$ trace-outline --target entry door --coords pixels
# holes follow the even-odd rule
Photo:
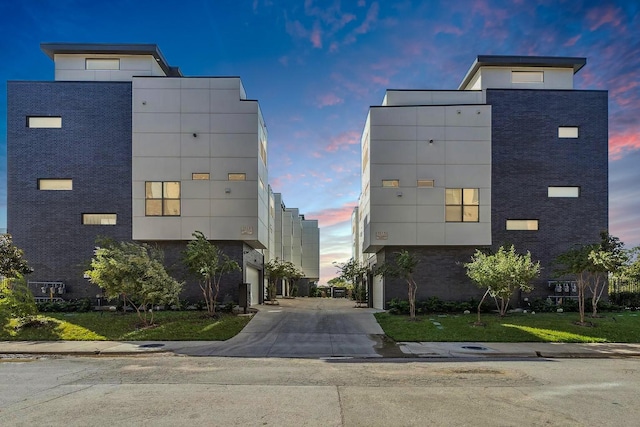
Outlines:
[[[373,279],[372,299],[373,303],[373,307],[379,309],[384,309],[384,282],[383,277],[376,275]]]
[[[251,287],[251,305],[259,305],[260,283],[259,277],[260,278],[259,270],[252,267],[247,266],[246,271],[246,282],[251,284],[250,289]]]

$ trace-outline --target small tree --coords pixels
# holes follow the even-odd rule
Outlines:
[[[0,276],[11,278],[17,277],[20,275],[30,274],[34,270],[29,267],[27,262],[24,258],[24,252],[13,244],[11,234],[0,234]]]
[[[228,273],[241,270],[237,262],[232,260],[217,247],[206,238],[201,231],[196,231],[192,234],[195,239],[188,243],[187,248],[184,252],[184,262],[190,272],[199,277],[199,285],[203,293],[207,309],[207,313],[212,316],[215,316],[215,312],[217,300],[220,288],[220,283],[223,276]]]
[[[591,292],[592,304],[592,316],[597,316],[597,305],[607,284],[607,277],[609,273],[616,273],[623,267],[627,259],[627,255],[623,249],[623,245],[618,238],[610,235],[606,230],[600,233],[601,239],[600,243],[580,245],[570,249],[558,256],[555,262],[560,266],[557,270],[558,275],[575,275],[578,294],[578,306],[581,324],[585,324],[585,300],[587,291]]]
[[[376,269],[376,275],[381,275],[387,277],[392,277],[404,279],[407,284],[410,313],[410,319],[415,321],[417,284],[414,279],[413,274],[419,262],[417,258],[413,254],[406,250],[398,252],[394,263],[385,263]]]
[[[90,269],[85,272],[91,282],[102,288],[107,298],[122,298],[125,305],[129,304],[133,306],[143,324],[147,326],[153,323],[153,306],[160,304],[170,304],[176,302],[183,285],[169,276],[164,267],[162,252],[147,245],[130,242],[120,242],[100,241],[101,246],[96,248],[90,264]]]
[[[8,319],[16,317],[23,318],[32,316],[37,313],[37,308],[32,294],[28,288],[26,279],[21,274],[17,274],[17,277],[9,278],[3,278],[0,282],[0,322],[0,326],[4,325]]]
[[[277,282],[280,280],[290,280],[293,286],[295,286],[296,281],[305,276],[294,264],[289,261],[282,260],[278,258],[276,258],[265,264],[265,269],[268,281],[267,293],[269,301],[273,302],[276,300],[277,286]]]
[[[366,291],[363,278],[368,271],[368,267],[362,264],[353,258],[351,258],[345,263],[332,263],[338,268],[337,272],[341,275],[338,278],[353,285],[355,301],[359,304],[363,303],[366,299]]]
[[[525,255],[517,254],[513,245],[508,250],[501,246],[495,254],[487,254],[477,249],[470,262],[464,265],[468,276],[481,288],[487,288],[477,308],[478,319],[476,323],[481,324],[480,314],[481,306],[487,296],[491,295],[495,300],[498,307],[500,316],[505,316],[508,308],[509,302],[514,292],[518,289],[528,293],[534,288],[529,282],[540,275],[540,261],[533,263],[529,251]]]

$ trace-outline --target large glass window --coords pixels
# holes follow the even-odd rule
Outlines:
[[[479,189],[447,188],[449,189],[445,189],[445,218],[446,222],[479,222]]]
[[[82,214],[82,224],[87,225],[116,225],[117,218],[117,214]]]
[[[48,117],[42,116],[27,116],[27,127],[32,128],[62,128],[62,118],[58,116],[56,117],[46,116]]]
[[[72,190],[72,179],[38,179],[38,190]]]
[[[147,181],[145,184],[145,216],[180,216],[180,182],[157,182]]]

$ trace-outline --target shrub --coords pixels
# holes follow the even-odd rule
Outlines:
[[[88,312],[92,310],[93,306],[91,300],[88,298],[82,298],[84,299],[79,299],[64,301],[49,301],[35,303],[39,312]]]

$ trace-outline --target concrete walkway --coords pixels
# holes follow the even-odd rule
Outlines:
[[[364,308],[354,308],[354,302],[344,299],[299,298],[279,300],[280,305],[264,305],[243,330],[231,340],[219,342],[194,341],[115,342],[111,341],[84,341],[0,342],[0,355],[32,354],[113,355],[129,355],[168,352],[180,355],[199,356],[310,358],[483,358],[527,358],[531,357],[570,358],[640,357],[640,344],[609,343],[605,344],[536,343],[401,342],[397,344],[384,340],[384,333],[372,314],[380,310]]]
[[[264,305],[246,327],[235,337],[225,342],[210,343],[202,348],[187,348],[181,353],[195,356],[271,357],[313,358],[332,357],[356,357],[360,358],[381,357],[375,348],[382,348],[383,331],[376,321],[373,315],[377,310],[365,308],[354,308],[354,302],[344,299],[299,298],[279,300],[279,305]]]

